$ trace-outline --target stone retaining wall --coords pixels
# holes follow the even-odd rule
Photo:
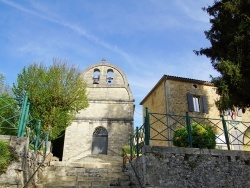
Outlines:
[[[45,162],[43,157],[42,152],[39,151],[35,153],[31,150],[29,151],[28,145],[29,142],[27,137],[21,137],[4,135],[0,135],[0,140],[3,140],[9,142],[9,144],[13,149],[14,153],[18,156],[18,160],[14,161],[12,161],[10,165],[8,167],[5,173],[0,175],[0,187],[9,188],[30,187],[34,187],[35,182],[37,178],[37,174],[33,175],[39,166],[39,164],[46,166],[52,159],[53,158],[51,153],[48,153]],[[26,183],[29,182],[28,184]]]
[[[210,150],[206,149],[186,148],[162,147],[153,147],[145,146],[143,150],[144,155],[133,161],[132,164],[143,187],[165,187],[163,188],[172,187],[211,187],[215,188],[228,187],[249,187],[250,183],[250,152],[240,151]]]
[[[26,160],[25,161],[27,154],[27,138],[12,136],[0,135],[0,140],[4,140],[10,143],[10,145],[13,149],[15,153],[18,157],[18,159],[17,161],[13,161],[8,167],[6,173],[0,175],[0,181],[1,187],[23,187],[25,179],[26,176],[24,172],[25,172]]]

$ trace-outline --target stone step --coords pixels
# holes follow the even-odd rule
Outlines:
[[[47,186],[55,185],[58,186],[72,186],[81,185],[81,186],[85,183],[92,186],[93,182],[98,182],[102,185],[109,186],[112,181],[120,179],[119,180],[119,182],[129,182],[129,176],[125,174],[123,174],[122,170],[116,171],[108,169],[103,169],[94,168],[90,169],[80,168],[60,167],[58,170],[58,166],[55,170],[55,168],[51,168],[50,170],[47,169],[42,172],[39,172],[39,184],[43,184]],[[95,183],[95,185],[98,184],[98,183]],[[49,168],[51,167],[46,167]]]
[[[72,162],[70,163],[68,162],[54,161],[50,163],[50,167],[54,166],[55,167],[66,167],[83,168],[113,168],[117,167],[118,168],[122,166],[122,163],[121,162],[117,162],[111,163],[113,162],[99,163],[95,162],[97,163],[90,162],[92,163],[82,162]]]
[[[130,183],[129,176],[122,172],[122,157],[110,157],[106,156],[94,156],[86,157],[82,159],[72,162],[68,162],[54,161],[50,163],[50,166],[45,167],[39,171],[39,178],[37,186],[38,188],[53,187],[57,188],[58,187],[80,187],[86,188],[89,187],[113,187],[113,188],[117,187],[121,188],[122,187],[130,187],[129,184]]]
[[[52,181],[55,179],[59,179],[62,181],[67,180],[72,181],[76,181],[77,179],[77,178],[82,180],[94,178],[101,177],[105,179],[114,179],[118,178],[125,181],[130,179],[129,178],[128,175],[124,174],[121,172],[98,172],[100,171],[92,172],[88,172],[90,173],[84,172],[75,174],[73,173],[59,173],[55,171],[56,172],[50,173],[44,172],[40,174],[39,175],[39,180],[42,181],[44,180],[49,181],[51,180]]]
[[[99,174],[104,175],[111,174],[109,175],[116,174],[122,172],[122,168],[109,168],[111,169],[105,168],[72,168],[66,167],[68,168],[63,167],[57,168],[52,167],[48,167],[39,172],[39,176],[40,174],[42,177],[47,175],[48,174],[51,176],[92,176],[90,175],[95,176],[95,174]]]

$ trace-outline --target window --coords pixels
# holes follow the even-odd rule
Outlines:
[[[188,110],[191,112],[197,112],[204,113],[208,113],[208,107],[207,100],[206,96],[194,95],[189,93],[187,94],[188,106]]]

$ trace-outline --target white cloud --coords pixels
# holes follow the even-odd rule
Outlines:
[[[0,6],[0,11],[6,9],[5,13],[13,22],[12,27],[0,29],[0,36],[4,36],[5,42],[0,43],[2,50],[0,53],[2,61],[11,62],[0,69],[9,75],[16,74],[17,70],[10,66],[7,71],[7,66],[17,64],[21,67],[35,61],[51,62],[52,58],[58,58],[65,59],[77,65],[82,69],[89,65],[100,62],[102,58],[106,58],[108,62],[115,64],[123,70],[127,76],[134,96],[136,100],[136,110],[138,112],[135,116],[136,121],[142,121],[138,114],[141,113],[141,108],[138,104],[159,80],[165,74],[176,76],[187,77],[197,79],[209,80],[209,75],[215,73],[208,59],[202,57],[198,57],[193,54],[193,50],[207,45],[203,32],[208,26],[208,19],[206,13],[201,10],[201,7],[206,6],[211,0],[202,1],[190,0],[178,0],[172,1],[160,0],[136,1],[132,0],[114,1],[109,0],[105,1],[51,1],[47,0],[27,1],[0,0],[0,2],[8,6]],[[7,73],[10,69],[12,72]]]
[[[1,0],[4,3],[26,13],[36,16],[40,18],[57,24],[67,28],[74,32],[78,33],[80,35],[85,37],[89,40],[94,42],[108,49],[120,54],[121,55],[126,59],[127,59],[129,55],[125,52],[118,48],[117,46],[106,42],[93,35],[89,34],[89,33],[79,26],[72,23],[71,23],[57,19],[55,19],[49,16],[45,16],[43,15],[28,9],[23,7],[20,5],[11,1]]]

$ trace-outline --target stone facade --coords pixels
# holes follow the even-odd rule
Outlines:
[[[135,160],[132,161],[133,170],[129,169],[131,176],[131,180],[139,187],[137,180],[139,180],[142,188],[143,187],[172,188],[183,187],[206,187],[211,188],[232,187],[240,187],[242,188],[249,187],[250,183],[249,175],[250,171],[250,153],[245,151],[236,151],[214,150],[191,148],[158,147],[154,147],[144,146],[143,151],[144,155]],[[136,172],[136,176],[134,175],[134,171]]]
[[[190,116],[204,118],[208,118],[221,119],[220,115],[221,115],[214,102],[220,98],[216,91],[216,87],[212,83],[204,81],[186,78],[164,75],[147,95],[140,104],[143,105],[143,111],[145,116],[145,107],[149,108],[149,112],[165,114],[168,114],[185,116],[185,113],[188,112]],[[240,121],[244,121],[249,122],[250,118],[250,113],[248,109],[244,114],[240,110],[236,110],[234,120]],[[152,127],[160,132],[165,130],[166,126],[161,123],[155,123]],[[151,140],[150,145],[171,146],[171,143]],[[238,127],[241,132],[250,132],[249,130],[246,130],[247,126]],[[161,121],[166,124],[171,124],[170,120],[165,119],[167,118],[162,118]],[[231,120],[231,115],[225,114],[225,119]],[[172,136],[170,130],[166,134],[167,138]],[[215,134],[221,134],[220,130],[219,128]],[[155,132],[151,130],[151,136],[154,136]]]
[[[129,134],[133,132],[134,100],[125,74],[117,67],[104,61],[89,67],[82,73],[82,75],[87,85],[87,90],[89,103],[89,107],[81,111],[76,116],[72,124],[66,129],[65,136],[63,156],[63,161],[71,160],[75,160],[91,154],[97,154],[120,155],[123,145],[127,145],[128,143]]]

